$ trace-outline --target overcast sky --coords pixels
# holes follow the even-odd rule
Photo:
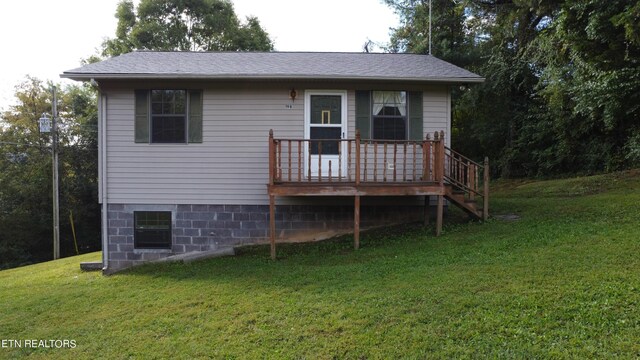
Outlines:
[[[3,2],[2,7],[3,18],[0,22],[0,48],[3,54],[0,69],[0,110],[6,110],[13,102],[14,87],[23,80],[27,74],[41,79],[65,83],[58,77],[61,72],[78,67],[81,59],[96,53],[104,38],[114,37],[116,22],[114,15],[118,0],[12,0]],[[236,12],[242,20],[249,15],[256,15],[275,43],[276,51],[327,51],[360,52],[367,39],[381,43],[388,42],[390,29],[397,26],[399,20],[392,10],[377,0],[234,0]]]

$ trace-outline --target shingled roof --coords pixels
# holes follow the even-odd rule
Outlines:
[[[330,53],[308,52],[171,52],[135,51],[100,62],[87,65],[63,72],[60,77],[78,80],[105,79],[320,79],[408,81],[461,83],[472,82],[482,82],[485,78],[429,55],[376,53]]]

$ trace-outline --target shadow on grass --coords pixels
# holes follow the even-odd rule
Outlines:
[[[439,264],[457,261],[457,255],[465,246],[478,244],[476,240],[453,239],[446,234],[458,232],[468,227],[477,228],[483,226],[471,220],[460,210],[448,211],[445,221],[444,235],[439,238],[434,237],[434,224],[425,227],[418,223],[414,223],[374,229],[361,233],[360,250],[353,250],[353,235],[345,235],[321,241],[304,243],[282,243],[277,245],[277,261],[270,260],[269,245],[254,245],[237,248],[236,256],[198,261],[191,263],[165,263],[147,264],[124,271],[114,275],[121,277],[133,276],[138,277],[166,278],[174,280],[200,282],[204,284],[213,282],[217,283],[250,284],[257,286],[272,286],[295,287],[312,282],[328,285],[336,285],[343,280],[356,280],[370,281],[372,277],[383,277],[405,271],[409,268],[417,269],[430,263]],[[434,259],[433,254],[438,254]]]

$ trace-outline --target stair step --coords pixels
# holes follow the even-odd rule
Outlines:
[[[482,209],[477,208],[479,204],[476,199],[472,199],[466,198],[467,193],[450,185],[447,185],[447,189],[446,196],[452,203],[456,205],[465,211],[469,214],[479,219],[482,219],[483,215]]]

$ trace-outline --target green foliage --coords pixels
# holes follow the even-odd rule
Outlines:
[[[39,133],[38,120],[43,113],[51,113],[51,93],[40,80],[28,78],[16,88],[17,104],[1,115],[0,140],[0,269],[50,258],[52,254],[52,234],[51,135]],[[90,87],[72,86],[59,92],[60,155],[59,159],[61,234],[61,255],[75,254],[69,219],[70,210],[74,215],[79,246],[84,252],[99,249],[99,208],[97,204],[97,116],[95,106],[95,94]]]
[[[254,17],[247,18],[245,24],[239,21],[234,11],[232,3],[226,0],[142,0],[135,11],[132,0],[124,0],[118,4],[115,16],[118,20],[115,38],[107,40],[103,45],[103,56],[115,56],[138,49],[142,50],[187,51],[269,51],[273,49],[273,44],[268,35],[260,25],[258,19]]]
[[[432,4],[432,54],[442,59],[459,64],[466,61],[468,46],[467,39],[464,35],[466,30],[465,17],[464,12],[465,8],[462,3],[446,0],[434,0]],[[402,20],[402,25],[392,31],[390,42],[388,50],[392,52],[404,52],[408,51],[414,53],[427,54],[429,50],[429,24],[428,20],[429,10],[428,2],[419,0],[385,0],[386,4],[393,8]]]
[[[590,171],[608,171],[634,165],[627,153],[632,136],[640,128],[637,120],[640,116],[640,44],[635,45],[625,38],[625,29],[613,20],[625,14],[628,1],[601,2],[597,1],[575,2],[567,1],[559,10],[548,34],[543,39],[545,52],[558,48],[550,58],[544,59],[548,64],[541,78],[539,93],[547,102],[549,110],[567,115],[556,119],[563,133],[555,134],[556,141],[562,145],[567,155],[573,155],[568,159],[576,168]]]
[[[626,160],[630,163],[640,167],[640,131],[636,131],[630,136],[629,140],[625,146]]]
[[[635,152],[640,125],[640,32],[638,26],[640,1],[556,0],[434,0],[434,55],[486,76],[486,82],[464,91],[454,90],[453,133],[453,146],[465,153],[480,158],[485,155],[491,157],[496,174],[508,177],[545,176],[567,173],[592,173],[626,168],[639,164]],[[424,53],[425,43],[417,41],[428,24],[426,11],[427,1],[388,1],[403,19],[403,25],[394,31],[391,43],[393,50]],[[443,44],[454,52],[464,53],[456,56],[439,47]],[[450,32],[440,27],[443,22],[456,31]]]
[[[347,359],[432,358],[635,358],[640,351],[638,340],[640,289],[639,227],[640,175],[638,171],[601,176],[548,181],[502,181],[492,197],[493,214],[517,213],[520,221],[491,220],[483,224],[463,222],[452,224],[457,215],[451,211],[443,237],[433,238],[433,229],[406,227],[381,229],[361,236],[361,249],[354,252],[350,236],[317,243],[280,245],[278,261],[270,261],[268,246],[245,248],[235,257],[213,259],[187,264],[151,264],[109,277],[79,271],[79,261],[100,260],[97,253],[0,272],[0,339],[75,339],[78,345],[75,349],[0,349],[3,357],[56,358],[149,358],[343,358]]]

